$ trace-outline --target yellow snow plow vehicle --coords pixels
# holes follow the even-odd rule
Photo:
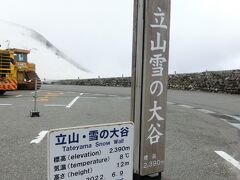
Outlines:
[[[37,88],[39,89],[41,86],[41,81],[37,75],[35,71],[35,64],[33,63],[29,63],[27,57],[30,52],[29,50],[19,49],[13,48],[15,49],[6,49],[4,50],[0,49],[0,95],[4,94],[7,91],[11,91],[15,90],[20,89],[32,90],[35,89],[35,81],[37,77]]]

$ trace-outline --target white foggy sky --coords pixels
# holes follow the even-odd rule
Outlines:
[[[240,1],[236,0],[180,0],[182,1],[172,0],[172,11],[170,60],[170,72],[175,70],[178,72],[189,72],[209,70],[230,69],[235,69],[240,68],[240,15]]]
[[[47,39],[73,59],[94,73],[103,76],[120,76],[123,74],[128,77],[131,73],[132,41],[132,28],[133,0],[40,0],[9,0],[1,2],[1,6],[0,19],[9,21],[23,25],[33,29],[44,35]],[[192,72],[209,70],[238,69],[240,68],[240,0],[172,0],[170,47],[169,72]]]

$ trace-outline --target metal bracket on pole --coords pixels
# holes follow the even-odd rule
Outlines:
[[[156,174],[155,174],[151,176],[150,175],[146,176],[141,176],[137,174],[134,174],[133,179],[134,180],[161,180],[161,172]]]
[[[40,117],[40,113],[37,109],[37,76],[36,74],[35,81],[35,86],[34,101],[34,108],[31,112],[30,110],[30,117]]]

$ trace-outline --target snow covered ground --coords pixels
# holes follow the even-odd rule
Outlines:
[[[75,79],[79,78],[82,79],[93,78],[97,78],[98,76],[89,72],[83,67],[69,56],[67,55],[52,44],[40,34],[32,29],[16,24],[8,22],[2,21],[0,19],[0,44],[2,49],[8,48],[22,48],[26,49],[31,50],[31,52],[28,57],[29,62],[32,62],[36,64],[36,69],[37,73],[41,79],[51,80],[66,79]]]

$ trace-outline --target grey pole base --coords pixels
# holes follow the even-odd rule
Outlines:
[[[133,180],[161,180],[161,172],[156,176],[152,177],[148,176],[141,176],[137,174],[134,174],[133,176]]]
[[[30,117],[40,117],[40,112],[38,111],[31,111],[30,113]]]

